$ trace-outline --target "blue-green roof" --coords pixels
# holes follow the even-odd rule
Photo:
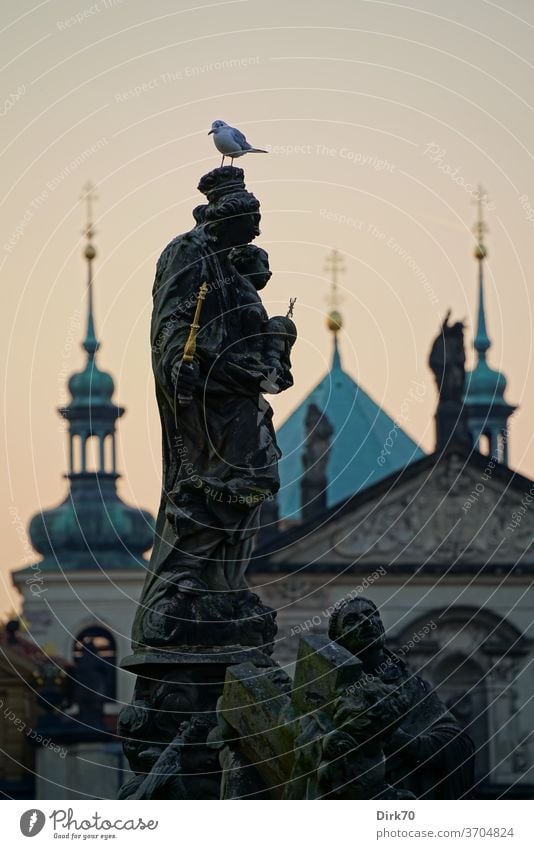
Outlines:
[[[310,404],[315,404],[327,417],[333,429],[327,472],[328,484],[326,496],[328,507],[422,458],[425,454],[420,448],[366,392],[343,370],[336,342],[331,369],[277,431],[277,440],[283,455],[279,465],[281,487],[278,497],[280,519],[298,519],[300,512],[300,481],[303,473],[302,456],[306,437],[305,419]]]

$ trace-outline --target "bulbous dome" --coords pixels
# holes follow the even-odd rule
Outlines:
[[[149,512],[132,507],[122,502],[115,491],[115,481],[92,475],[81,481],[71,481],[71,494],[57,507],[37,513],[30,522],[29,533],[33,547],[47,560],[59,561],[62,567],[102,568],[106,569],[131,566],[134,562],[143,563],[142,554],[153,545],[154,521]]]
[[[466,373],[465,386],[465,402],[473,404],[480,403],[495,405],[494,404],[504,400],[504,394],[507,385],[507,381],[504,374],[489,367],[485,360],[479,360],[474,370]]]
[[[110,404],[115,389],[113,379],[109,373],[100,370],[93,359],[89,359],[84,369],[80,372],[74,373],[70,378],[68,382],[68,387],[72,397],[72,400],[69,406],[89,406],[99,404]]]

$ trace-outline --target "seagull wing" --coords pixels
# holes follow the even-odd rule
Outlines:
[[[245,136],[241,131],[236,128],[232,128],[232,136],[234,140],[241,150],[246,150],[252,147],[248,142]]]

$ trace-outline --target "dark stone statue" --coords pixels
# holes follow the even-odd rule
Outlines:
[[[434,341],[429,357],[429,365],[434,374],[439,395],[436,417],[436,449],[442,448],[452,441],[457,441],[469,446],[471,442],[467,425],[467,411],[464,404],[465,368],[464,326],[461,321],[449,325],[450,310],[444,320],[439,334]]]
[[[199,189],[208,197],[208,204],[196,211],[197,227],[168,244],[158,262],[153,292],[154,304],[151,333],[156,392],[163,432],[163,488],[150,567],[133,630],[134,645],[198,644],[198,631],[212,602],[208,595],[246,589],[245,575],[263,501],[273,497],[279,487],[277,464],[279,453],[272,424],[272,411],[262,393],[279,392],[292,385],[289,351],[297,333],[290,319],[269,319],[258,294],[270,277],[266,252],[248,245],[259,233],[259,202],[245,188],[242,169],[227,167],[213,171],[201,179]],[[201,283],[207,283],[207,297],[203,303],[194,361],[187,363],[183,359]],[[193,605],[194,615],[188,617],[186,611]],[[244,604],[233,597],[226,602]]]
[[[385,646],[385,631],[376,605],[367,598],[348,599],[338,607],[330,620],[329,636],[357,657],[362,662],[364,674],[368,681],[376,681],[397,691],[406,702],[400,721],[392,726],[384,741],[384,750],[387,756],[386,767],[386,781],[396,789],[410,791],[418,798],[433,799],[456,799],[468,797],[474,782],[474,746],[468,735],[464,732],[426,681],[417,675],[409,673],[404,662]]]
[[[465,378],[465,369],[464,326],[462,322],[449,323],[450,310],[445,317],[439,334],[434,341],[429,358],[429,365],[435,376],[440,399],[444,400],[461,401],[463,397]]]
[[[272,410],[263,394],[275,394],[292,386],[290,354],[297,330],[289,317],[268,317],[258,293],[271,277],[267,252],[250,244],[259,234],[259,202],[245,187],[243,170],[231,166],[216,169],[200,179],[199,190],[208,200],[193,210],[195,227],[166,246],[158,261],[154,285],[151,332],[152,362],[162,430],[163,482],[153,551],[132,631],[133,655],[123,661],[123,667],[138,675],[133,704],[122,711],[119,725],[125,750],[136,776],[121,790],[121,798],[216,798],[219,792],[220,773],[216,753],[202,745],[216,720],[215,707],[227,666],[252,656],[258,664],[272,652],[276,629],[274,612],[249,590],[245,578],[263,503],[279,490],[278,461],[280,455],[272,423]]]
[[[409,673],[404,663],[386,648],[383,626],[376,605],[364,598],[348,598],[337,606],[331,618],[329,636],[311,635],[301,638],[293,682],[277,670],[246,663],[228,668],[222,697],[218,701],[218,725],[210,733],[208,744],[218,751],[223,773],[222,785],[223,798],[343,799],[455,799],[468,797],[473,781],[473,743],[460,728],[425,680]]]

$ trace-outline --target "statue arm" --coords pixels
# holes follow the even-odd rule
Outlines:
[[[392,734],[387,743],[387,750],[389,754],[394,754],[408,759],[415,763],[427,762],[437,766],[446,766],[449,762],[449,748],[451,744],[464,749],[466,756],[472,755],[472,744],[470,738],[452,721],[443,722],[438,721],[425,732],[417,734],[412,734],[399,728]]]

